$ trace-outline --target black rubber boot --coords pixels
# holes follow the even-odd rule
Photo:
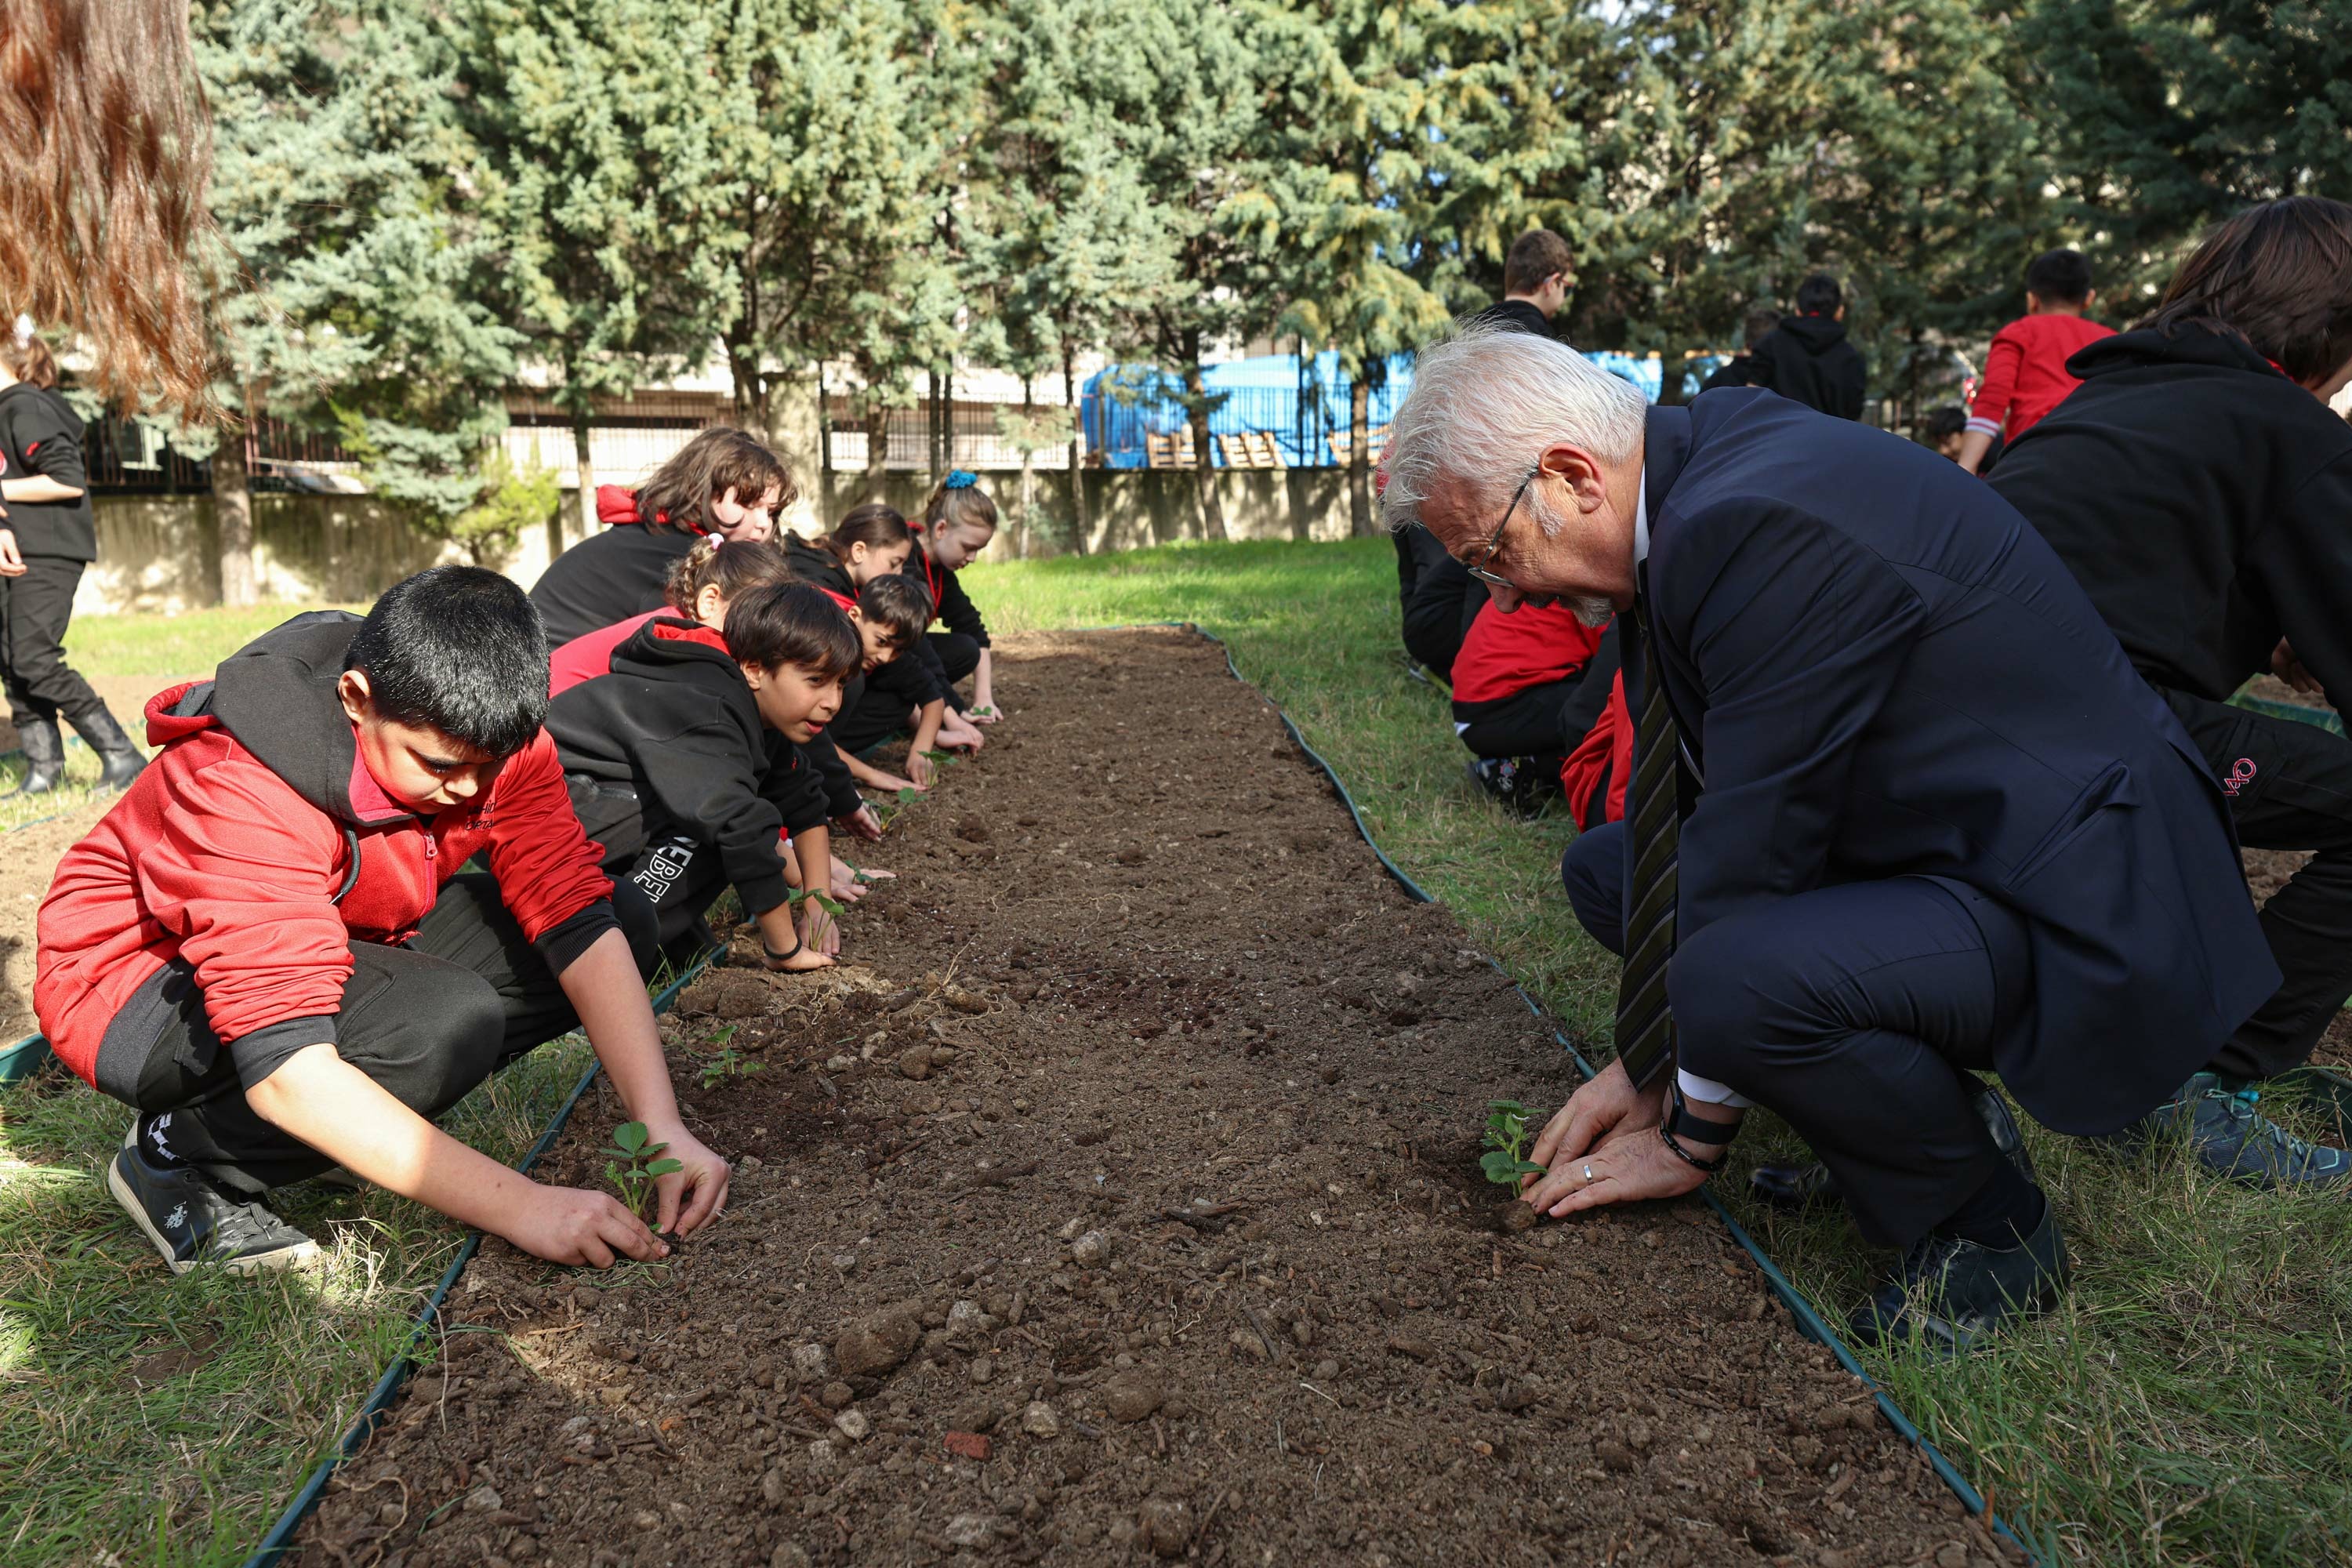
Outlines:
[[[19,723],[17,727],[18,741],[26,758],[26,773],[17,787],[10,793],[14,795],[40,795],[56,790],[63,774],[63,741],[55,719],[37,719]]]
[[[146,758],[132,742],[108,709],[101,705],[92,712],[71,721],[74,728],[100,756],[104,766],[97,787],[107,792],[126,789],[146,764]]]

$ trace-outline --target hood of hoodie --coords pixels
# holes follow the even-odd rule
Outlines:
[[[782,545],[792,574],[796,579],[814,584],[838,597],[855,601],[857,590],[847,571],[828,551],[795,534],[787,537]]]
[[[1818,356],[1844,342],[1847,336],[1847,328],[1843,321],[1826,315],[1801,315],[1785,318],[1776,330],[1788,335],[1804,348],[1809,354]]]
[[[2194,366],[2239,370],[2267,377],[2288,378],[2241,336],[2186,325],[2168,333],[2154,329],[2140,329],[2109,335],[2082,348],[2067,363],[2068,373],[2082,380],[2142,368]]]
[[[336,692],[346,650],[362,617],[342,611],[315,611],[298,616],[247,645],[217,667],[215,679],[172,689],[152,700],[146,710],[150,745],[162,745],[215,727],[223,730],[308,803],[348,827],[372,827],[414,818],[418,815],[391,798],[361,763],[352,727]]]
[[[688,621],[667,612],[648,620],[614,651],[610,666],[612,673],[666,679],[690,679],[732,696],[740,691],[748,705],[751,701],[750,689],[719,630]]]

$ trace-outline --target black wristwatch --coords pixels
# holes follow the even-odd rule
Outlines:
[[[1719,1149],[1730,1144],[1738,1136],[1740,1124],[1717,1122],[1699,1118],[1691,1112],[1677,1079],[1670,1080],[1667,1112],[1660,1123],[1661,1140],[1679,1159],[1709,1175],[1721,1170],[1727,1161],[1727,1152],[1710,1161],[1700,1157],[1683,1148],[1676,1139],[1687,1139],[1694,1142]]]

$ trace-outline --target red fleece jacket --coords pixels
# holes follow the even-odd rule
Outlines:
[[[213,714],[174,716],[194,682],[159,694],[147,706],[149,742],[164,748],[93,830],[63,857],[39,915],[35,1008],[56,1052],[78,1075],[95,1084],[98,1052],[109,1024],[141,984],[173,957],[193,965],[211,1025],[225,1043],[296,1019],[331,1042],[354,939],[395,944],[411,937],[446,880],[485,849],[507,905],[533,942],[611,894],[611,884],[572,808],[554,746],[544,731],[504,766],[483,798],[423,819],[391,801],[354,754],[344,795],[350,818],[330,814],[253,752]]]
[[[1580,742],[1563,761],[1560,778],[1575,823],[1587,822],[1592,795],[1605,775],[1609,787],[1601,821],[1618,821],[1623,819],[1634,739],[1634,727],[1627,709],[1622,673],[1613,678],[1610,696],[1601,715]]]
[[[1452,669],[1453,700],[1461,705],[1504,700],[1534,686],[1562,680],[1586,667],[1606,629],[1585,626],[1564,604],[1522,605],[1507,615],[1491,601],[1478,611],[1463,640]]]

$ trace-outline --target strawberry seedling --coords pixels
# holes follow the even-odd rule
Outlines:
[[[1528,1143],[1526,1108],[1517,1100],[1490,1100],[1490,1114],[1486,1123],[1483,1140],[1488,1150],[1480,1159],[1480,1167],[1490,1183],[1517,1188],[1526,1176],[1544,1173],[1545,1168],[1524,1158]]]
[[[604,1152],[609,1157],[604,1175],[615,1187],[627,1207],[641,1220],[646,1217],[646,1205],[658,1177],[684,1170],[681,1161],[663,1156],[667,1143],[651,1142],[649,1131],[641,1121],[620,1124],[612,1133],[612,1144]]]
[[[700,1066],[699,1074],[701,1087],[707,1090],[714,1088],[724,1079],[733,1077],[747,1077],[763,1070],[762,1064],[751,1060],[741,1052],[730,1047],[724,1047]]]

